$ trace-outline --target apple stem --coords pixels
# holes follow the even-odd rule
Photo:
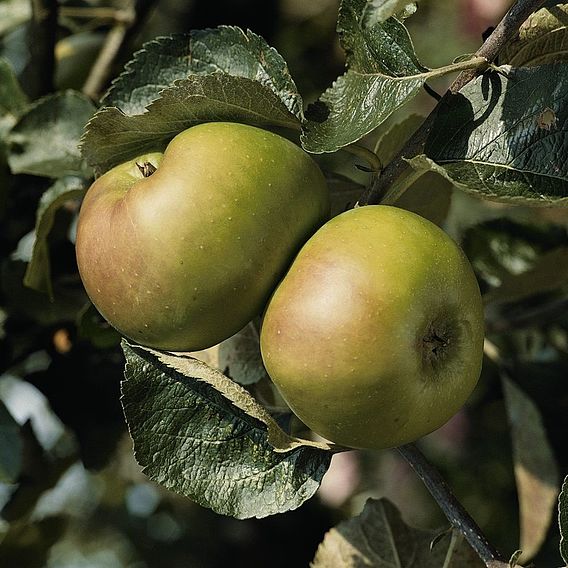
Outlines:
[[[136,162],[136,165],[142,174],[144,178],[150,177],[157,169],[153,164],[149,162],[145,162],[142,164]]]
[[[457,92],[477,76],[479,69],[475,68],[461,72],[433,110],[418,129],[409,139],[400,151],[382,171],[380,175],[371,185],[359,201],[360,205],[364,205],[382,203],[384,196],[388,190],[408,167],[407,160],[422,153],[427,139],[433,126],[441,102],[446,100]],[[494,61],[503,47],[515,36],[519,28],[530,15],[544,4],[544,0],[517,0],[505,15],[475,54],[476,57],[483,57],[490,63]]]
[[[488,568],[496,568],[509,566],[503,560],[500,554],[488,541],[477,524],[457,499],[449,486],[438,470],[432,465],[414,444],[408,444],[397,448],[399,452],[420,478],[448,519],[453,527],[462,533],[469,544]]]

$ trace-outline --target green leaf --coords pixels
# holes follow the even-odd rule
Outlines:
[[[219,346],[218,367],[226,373],[236,382],[243,385],[250,385],[268,377],[262,361],[260,350],[259,333],[255,325],[251,322],[242,330],[228,339],[222,342]]]
[[[529,397],[507,377],[503,375],[502,382],[505,398],[505,403],[511,427],[515,475],[519,499],[520,519],[520,547],[523,552],[523,561],[531,558],[537,553],[544,541],[553,516],[559,489],[558,468],[545,431],[539,410]]]
[[[426,70],[417,59],[410,37],[404,25],[394,18],[381,22],[372,17],[373,9],[365,0],[345,0],[341,3],[337,28],[346,56],[348,71],[335,82],[306,113],[307,120],[301,142],[307,151],[315,153],[333,152],[358,140],[379,126],[398,108],[417,94],[427,78]]]
[[[485,74],[468,84],[456,95],[442,102],[424,152],[436,163],[429,162],[422,156],[409,161],[414,167],[434,170],[447,177],[458,187],[486,199],[530,205],[568,205],[568,162],[562,158],[568,147],[568,65],[559,64],[517,69],[502,67],[507,77],[493,72]]]
[[[31,16],[31,3],[20,0],[2,0],[0,3],[0,37],[14,28],[27,21]]]
[[[272,91],[293,115],[301,119],[304,105],[284,60],[276,50],[268,45],[262,37],[234,26],[221,26],[215,29],[194,30],[189,33],[160,38],[147,43],[143,47],[126,66],[125,70],[114,82],[109,92],[102,100],[103,106],[115,106],[128,115],[141,114],[152,101],[158,98],[163,89],[171,87],[176,80],[184,79],[193,74],[202,75],[220,72],[225,74],[257,81]]]
[[[563,483],[561,492],[559,496],[558,513],[558,522],[561,536],[560,543],[560,553],[565,563],[568,564],[568,476],[566,476]]]
[[[371,26],[379,22],[383,22],[393,16],[397,16],[400,14],[404,14],[413,13],[416,8],[415,3],[408,0],[368,0],[365,19],[367,26]]]
[[[509,64],[514,67],[531,66],[568,61],[568,4],[559,4],[555,6],[543,8],[534,13],[523,23],[514,39],[499,53],[499,62]]]
[[[484,298],[486,303],[501,302],[516,302],[538,294],[553,292],[566,287],[568,280],[568,247],[561,247],[553,250],[539,257],[532,268],[519,274],[503,277],[500,286],[487,293]]]
[[[32,289],[46,293],[53,299],[48,241],[48,236],[53,226],[56,212],[67,201],[81,197],[85,191],[85,179],[69,176],[57,180],[41,197],[36,214],[35,238],[31,260],[28,265],[24,278],[24,284]]]
[[[306,113],[307,120],[302,137],[303,147],[309,152],[316,153],[333,152],[360,139],[382,124],[393,112],[415,96],[420,90],[426,79],[425,74],[403,77],[392,77],[378,73],[365,73],[349,70],[334,83]]]
[[[30,106],[12,129],[8,136],[9,148],[8,161],[13,173],[18,174],[23,173],[54,178],[70,175],[81,175],[86,176],[90,173],[81,157],[78,145],[85,125],[95,110],[92,101],[80,94],[70,90],[45,97]]]
[[[156,151],[164,147],[170,139],[180,132],[199,123],[211,121],[226,121],[247,123],[263,127],[276,126],[298,128],[298,120],[286,107],[275,93],[255,80],[218,73],[206,75],[193,75],[176,82],[174,86],[162,91],[160,97],[150,104],[144,113],[130,116],[113,107],[106,107],[98,111],[89,123],[82,141],[83,154],[89,163],[98,170],[105,171],[117,164],[128,160],[148,151]]]
[[[85,339],[89,341],[98,349],[107,349],[116,347],[120,344],[121,338],[119,334],[99,313],[93,305],[89,302],[85,307],[78,315],[77,320],[77,328],[78,334],[81,339]]]
[[[0,400],[0,483],[15,483],[19,476],[22,464],[22,453],[23,447],[22,440],[20,436],[20,428],[18,424],[11,415],[4,404]]]
[[[467,230],[463,238],[462,246],[473,266],[477,274],[493,287],[499,287],[504,280],[532,269],[538,262],[542,255],[568,242],[568,234],[565,228],[555,225],[538,225],[534,223],[522,223],[504,218],[500,218],[487,221],[474,226]]]
[[[365,190],[364,186],[340,174],[325,172],[326,179],[330,194],[331,208],[331,218],[349,209],[353,208],[363,194]]]
[[[410,114],[398,123],[396,123],[384,133],[378,140],[375,147],[375,152],[380,160],[383,167],[389,164],[402,148],[407,141],[414,133],[424,121],[424,117],[417,114]]]
[[[187,356],[177,356],[123,343],[126,360],[125,379],[122,384],[122,403],[134,445],[136,459],[150,479],[220,513],[240,518],[262,517],[296,508],[313,495],[330,463],[331,453],[327,445],[292,438],[283,432],[265,410],[239,385],[202,362]]]
[[[483,563],[458,533],[452,533],[437,539],[432,549],[430,544],[438,536],[436,532],[413,528],[404,523],[398,510],[391,502],[384,498],[379,500],[368,499],[360,516],[340,523],[328,532],[319,547],[311,568],[358,568],[362,567],[387,568],[481,568]]]
[[[26,95],[22,91],[13,69],[5,59],[0,58],[0,137],[3,137],[6,132],[14,125],[18,117],[23,111],[28,103]]]
[[[364,73],[380,73],[393,77],[399,76],[414,75],[426,70],[418,60],[409,34],[404,25],[394,18],[383,21],[377,21],[375,9],[367,0],[343,0],[340,5],[337,28],[341,44],[346,53],[347,65],[350,69]]]

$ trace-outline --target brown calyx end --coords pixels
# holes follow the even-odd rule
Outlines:
[[[454,344],[458,339],[456,330],[446,324],[439,322],[432,322],[421,339],[421,345],[424,363],[428,368],[435,369],[440,364],[445,361],[455,348]]]
[[[145,162],[142,164],[136,162],[136,165],[143,176],[145,178],[150,177],[157,169],[153,164],[149,162]]]

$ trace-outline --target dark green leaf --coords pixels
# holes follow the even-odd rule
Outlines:
[[[390,127],[379,139],[376,144],[375,151],[381,162],[383,167],[390,163],[402,148],[410,137],[424,121],[424,117],[417,114],[412,114],[405,117],[404,119]]]
[[[347,65],[350,69],[364,73],[380,73],[391,77],[411,75],[415,75],[426,70],[417,59],[411,39],[404,25],[394,18],[379,22],[376,16],[376,8],[366,0],[343,0],[340,7],[337,28],[342,46],[346,53]]]
[[[27,97],[23,92],[12,68],[5,59],[0,58],[0,138],[14,125],[18,117],[23,111],[27,104]]]
[[[539,257],[532,268],[519,274],[503,277],[500,286],[487,293],[484,298],[486,303],[497,302],[516,302],[535,295],[555,291],[566,287],[568,280],[568,247],[561,247],[553,250]]]
[[[566,86],[568,78],[568,65],[559,64],[517,69],[503,67],[508,77],[492,72],[478,78],[467,85],[456,95],[442,103],[426,147],[426,153],[438,166],[421,157],[409,161],[414,167],[434,170],[448,177],[460,188],[488,199],[532,205],[568,205],[568,162],[563,157],[568,148],[568,90]]]
[[[0,400],[0,483],[15,483],[20,473],[22,462],[22,441],[20,437],[20,428],[18,424],[11,415],[4,404]]]
[[[53,299],[48,241],[48,236],[54,222],[56,212],[67,201],[81,197],[86,189],[84,179],[70,176],[58,180],[41,196],[36,215],[35,238],[32,256],[27,268],[24,279],[24,284],[31,288],[48,294]]]
[[[290,112],[301,119],[303,103],[284,60],[276,50],[268,45],[263,38],[250,31],[246,32],[235,26],[221,26],[215,29],[194,30],[187,34],[161,38],[146,43],[127,65],[125,70],[114,83],[102,102],[103,106],[115,106],[128,115],[141,114],[152,101],[158,98],[162,90],[172,86],[175,81],[195,74],[202,75],[219,72],[256,81],[273,91]]]
[[[220,513],[240,518],[262,517],[296,508],[313,495],[329,465],[331,454],[326,445],[291,438],[281,430],[265,410],[238,384],[198,360],[185,356],[177,356],[123,343],[127,361],[122,390],[122,402],[135,450],[136,459],[150,479]]]
[[[324,93],[316,104],[319,112],[323,113],[322,118],[316,117],[312,106],[306,114],[307,120],[302,138],[302,144],[307,151],[314,153],[333,152],[360,139],[383,123],[394,111],[416,95],[419,91],[426,79],[424,75],[401,77],[392,77],[376,73],[366,73],[350,70],[346,74],[338,78],[334,84]]]
[[[349,209],[353,208],[359,199],[363,194],[365,190],[364,186],[342,175],[326,172],[326,180],[330,192],[331,206],[331,216],[333,217]]]
[[[81,157],[78,145],[85,125],[95,110],[91,101],[79,93],[68,91],[46,97],[32,104],[8,134],[9,150],[8,161],[13,173],[24,173],[41,176],[56,178],[66,175],[90,175]]]
[[[303,146],[310,152],[317,153],[332,152],[358,140],[379,126],[398,108],[417,94],[427,78],[426,68],[421,65],[415,54],[411,39],[404,25],[394,18],[377,22],[375,8],[365,0],[344,0],[341,5],[337,27],[342,45],[346,52],[346,60],[348,71],[335,82],[306,113],[307,120],[302,138]]]
[[[568,564],[568,475],[564,480],[559,498],[558,511],[559,509],[558,522],[561,536],[560,545],[560,553],[565,563]]]
[[[517,35],[499,54],[499,59],[501,63],[509,64],[514,67],[531,66],[568,61],[568,4],[559,4],[559,5],[543,8],[532,14],[521,26]]]
[[[568,234],[565,229],[557,225],[541,225],[517,222],[506,218],[501,218],[484,222],[469,229],[464,236],[462,245],[477,274],[493,287],[501,286],[503,279],[520,274],[533,268],[543,254],[568,243]]]
[[[82,141],[83,153],[90,164],[99,170],[104,171],[117,164],[133,158],[145,152],[162,149],[170,139],[180,132],[199,123],[211,121],[225,121],[249,123],[259,126],[276,126],[298,128],[298,120],[286,107],[275,93],[255,80],[218,73],[206,75],[193,75],[176,82],[174,86],[162,91],[160,97],[150,104],[143,114],[128,116],[116,108],[106,107],[97,112],[88,125]]]
[[[122,338],[117,331],[103,318],[92,304],[88,303],[85,308],[78,314],[77,323],[77,330],[80,337],[89,341],[98,349],[106,349],[118,346]]]
[[[523,561],[531,558],[538,552],[545,538],[552,519],[559,489],[558,468],[543,425],[540,411],[529,397],[507,377],[503,375],[502,380],[505,397],[505,403],[511,427],[515,473],[519,501],[521,530],[520,539],[520,547],[523,552]]]
[[[398,510],[388,499],[375,500],[369,499],[366,503],[362,513],[356,517],[340,523],[326,534],[318,549],[311,567],[316,568],[361,568],[365,567],[384,568],[481,568],[484,564],[458,533],[451,533],[437,539],[433,547],[429,546],[437,536],[436,532],[413,528],[404,523]]]

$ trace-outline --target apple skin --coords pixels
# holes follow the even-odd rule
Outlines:
[[[113,168],[94,182],[86,195],[79,214],[76,248],[79,271],[88,295],[101,314],[123,335],[146,346],[176,351],[197,351],[217,344],[235,333],[264,309],[265,303],[300,247],[329,216],[329,195],[323,175],[314,161],[294,143],[268,131],[242,124],[214,122],[195,126],[177,135],[162,153],[147,154]],[[137,165],[148,162],[158,168],[146,178]]]
[[[434,224],[413,213],[394,207],[375,205],[350,210],[330,220],[304,245],[267,305],[261,332],[261,353],[268,373],[295,414],[315,432],[337,444],[357,448],[389,448],[411,442],[440,427],[463,405],[479,379],[483,351],[483,310],[479,287],[466,256],[450,237]]]

